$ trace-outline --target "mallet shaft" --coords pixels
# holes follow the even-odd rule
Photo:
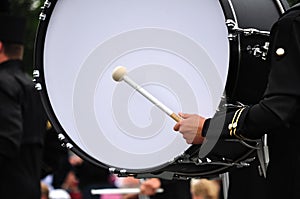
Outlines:
[[[177,122],[181,120],[182,119],[169,108],[161,102],[146,90],[144,89],[136,83],[129,77],[126,75],[124,75],[123,78],[123,80],[133,88],[136,90],[145,97],[156,106],[159,108]]]

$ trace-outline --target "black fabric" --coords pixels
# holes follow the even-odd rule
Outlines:
[[[26,145],[22,145],[20,149],[21,153],[20,151],[14,159],[7,160],[2,164],[0,174],[1,174],[0,187],[0,194],[1,198],[6,199],[22,198],[23,199],[40,199],[40,173],[41,163],[40,159],[42,158],[42,147],[38,145],[30,146]]]
[[[164,190],[164,192],[163,193],[159,193],[153,196],[151,196],[151,199],[191,199],[190,186],[190,181],[188,180],[161,180],[161,186]]]
[[[1,23],[0,30],[0,41],[9,43],[22,44],[23,44],[24,40],[26,23],[26,19],[24,17],[20,17],[7,15],[2,14],[1,16],[0,14],[0,25]]]
[[[10,5],[8,0],[1,0],[0,3],[0,13],[8,13],[9,11],[9,5]]]
[[[90,191],[92,189],[94,189],[113,188],[114,186],[110,180],[110,173],[108,169],[97,166],[89,162],[85,161],[83,163],[75,167],[75,169],[74,169],[79,181],[79,187],[82,193],[83,197],[83,199],[99,199],[99,195],[92,195]]]
[[[259,175],[258,168],[259,163],[257,159],[255,161],[251,163],[251,166],[238,169],[234,170],[235,171],[230,172],[229,179],[230,184],[228,192],[228,199],[266,199],[267,197],[266,187],[267,185],[267,180],[263,177]]]
[[[67,173],[71,170],[71,166],[68,160],[69,156],[69,152],[67,148],[66,147],[62,147],[62,142],[58,139],[58,135],[56,131],[51,127],[52,128],[47,129],[45,136],[44,142],[43,153],[42,177],[43,178],[47,176],[49,174],[53,174],[53,180],[52,185],[54,188],[58,188],[62,185],[64,180],[67,175]]]
[[[40,199],[40,175],[43,143],[43,139],[46,127],[46,116],[43,109],[37,92],[34,88],[34,84],[29,76],[26,75],[22,69],[22,62],[18,60],[12,60],[0,64],[0,177],[0,197],[4,199],[9,198]]]
[[[81,165],[77,166],[76,165],[75,171],[77,176],[79,180],[80,181],[79,186],[83,188],[84,187],[90,185],[96,184],[102,186],[100,185],[104,185],[107,186],[110,182],[109,180],[110,174],[109,170],[95,165],[86,161],[84,161]]]

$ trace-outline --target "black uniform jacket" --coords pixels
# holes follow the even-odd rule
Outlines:
[[[271,32],[270,45],[268,57],[268,61],[271,67],[268,83],[263,99],[257,104],[246,107],[237,111],[229,111],[225,114],[221,113],[217,113],[212,119],[208,119],[205,123],[206,130],[204,132],[209,134],[210,130],[215,131],[220,130],[213,127],[221,125],[212,125],[222,123],[221,127],[223,127],[221,137],[222,138],[234,137],[233,132],[239,137],[252,138],[260,138],[263,134],[268,134],[268,141],[270,156],[270,162],[267,173],[267,178],[269,198],[286,198],[293,199],[300,198],[300,100],[300,6],[298,5],[285,13],[273,26]]]
[[[34,84],[29,76],[24,73],[22,69],[22,62],[17,60],[11,60],[0,64],[0,194],[1,198],[23,198],[29,199],[40,198],[39,191],[39,186],[41,163],[43,140],[46,124],[46,116],[41,105],[40,99],[34,87]]]

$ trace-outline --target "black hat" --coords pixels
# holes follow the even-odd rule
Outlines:
[[[9,8],[10,4],[8,0],[0,0],[0,12],[3,13],[8,13],[9,12]]]
[[[24,40],[25,30],[26,22],[25,18],[21,17],[12,16],[6,15],[0,15],[0,41],[10,43],[23,44]]]

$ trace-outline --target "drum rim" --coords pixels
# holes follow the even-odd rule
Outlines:
[[[45,80],[44,71],[44,57],[45,43],[46,35],[51,16],[58,0],[46,0],[51,6],[47,7],[43,7],[42,13],[46,16],[43,20],[40,20],[37,28],[37,32],[35,41],[34,64],[34,70],[39,71],[39,76],[35,78],[35,82],[41,85],[42,88],[39,92],[43,105],[49,120],[54,129],[57,133],[59,138],[63,145],[83,159],[101,167],[107,169],[111,170],[115,173],[118,173],[122,175],[129,175],[146,174],[150,173],[159,172],[166,167],[176,161],[177,157],[172,160],[157,166],[147,168],[139,169],[131,169],[113,166],[102,162],[93,157],[78,146],[75,142],[68,134],[63,128],[54,111],[50,101]],[[188,147],[183,153],[191,147]]]

